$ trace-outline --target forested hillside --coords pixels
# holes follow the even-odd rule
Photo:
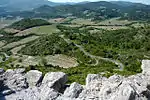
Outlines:
[[[39,7],[46,4],[50,6],[62,5],[60,4],[62,3],[57,3],[51,2],[47,0],[1,0],[0,4],[1,6],[1,7],[5,7],[5,10],[10,12],[15,11],[31,10],[34,8]],[[3,8],[0,8],[1,9]]]
[[[16,22],[9,26],[7,27],[12,28],[19,30],[22,30],[30,28],[37,26],[48,25],[50,25],[50,23],[45,20],[39,19],[23,19],[21,20]]]
[[[102,20],[117,17],[121,17],[122,19],[135,20],[148,20],[150,17],[150,6],[138,3],[124,2],[110,2],[100,1],[98,2],[90,2],[72,5],[63,5],[52,7],[45,5],[30,11],[20,12],[13,12],[0,15],[3,16],[7,16],[8,14],[13,16],[14,17],[18,16],[23,17],[30,17],[34,18],[35,17],[52,18],[63,17],[74,16],[82,18],[91,18],[94,20]]]

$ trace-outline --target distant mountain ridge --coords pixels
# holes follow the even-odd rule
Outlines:
[[[39,7],[43,5],[47,5],[52,6],[60,5],[63,3],[56,3],[46,0],[1,0],[0,2],[0,6],[1,8],[0,9],[5,9],[7,11],[19,11],[26,10],[30,10],[34,8]]]
[[[9,15],[15,17],[19,16],[25,18],[46,18],[54,18],[59,17],[57,18],[64,17],[73,16],[81,18],[91,18],[94,20],[100,20],[112,18],[117,17],[121,17],[122,19],[137,20],[146,20],[150,19],[150,5],[144,5],[146,4],[128,2],[118,1],[108,2],[104,1],[94,2],[83,2],[75,4],[56,4],[48,1],[42,0],[36,0],[40,2],[43,1],[44,1],[43,3],[37,6],[37,4],[34,9],[26,11],[19,11],[8,13],[1,13],[0,16],[4,16],[5,17]],[[50,4],[53,4],[51,7]],[[35,3],[38,4],[38,3],[39,2]],[[46,3],[47,2],[49,3]],[[39,6],[41,7],[38,7]]]

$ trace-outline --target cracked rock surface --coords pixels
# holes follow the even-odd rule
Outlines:
[[[50,72],[46,74],[43,76],[42,72],[36,70],[32,70],[28,72],[25,72],[25,69],[13,69],[15,70],[10,69],[6,71],[2,69],[0,69],[0,100],[150,100],[150,60],[143,60],[142,62],[142,66],[143,72],[139,74],[126,77],[118,75],[117,74],[107,78],[97,74],[91,74],[87,75],[86,81],[86,85],[84,86],[79,84],[75,82],[70,85],[66,85],[67,80],[67,76],[65,73],[61,72]]]

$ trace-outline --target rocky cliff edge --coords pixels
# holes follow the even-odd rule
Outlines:
[[[142,63],[142,68],[143,72],[139,74],[127,77],[122,76],[118,75],[114,75],[108,78],[102,76],[97,74],[89,74],[86,79],[86,85],[84,86],[79,84],[75,82],[70,85],[66,85],[67,80],[67,76],[65,73],[61,72],[50,72],[44,75],[40,71],[34,70],[28,71],[30,72],[25,72],[25,69],[13,69],[15,70],[10,69],[6,71],[2,69],[0,69],[0,100],[150,100],[150,60],[143,60]]]

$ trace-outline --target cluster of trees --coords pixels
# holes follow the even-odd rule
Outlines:
[[[48,55],[61,54],[69,51],[70,49],[69,45],[61,38],[57,36],[59,35],[52,34],[54,35],[48,35],[40,37],[40,38],[33,41],[27,44],[25,48],[23,48],[20,52],[24,54],[35,56],[36,55]]]
[[[23,19],[14,23],[13,24],[9,26],[9,28],[13,28],[19,30],[23,30],[34,27],[39,26],[46,25],[50,25],[50,23],[45,20],[41,19],[34,19],[26,18],[28,19]]]
[[[148,26],[135,29],[124,29],[109,31],[101,31],[101,33],[95,34],[90,34],[92,33],[88,32],[88,28],[87,28],[80,30],[80,28],[68,28],[67,30],[67,27],[59,26],[58,28],[61,30],[63,30],[63,35],[64,33],[66,37],[71,39],[73,41],[81,45],[85,48],[87,52],[89,52],[94,55],[101,56],[106,58],[115,59],[120,61],[126,66],[125,69],[126,70],[134,73],[138,73],[141,72],[141,67],[140,69],[141,64],[141,60],[144,59],[144,55],[148,55],[148,53],[150,50],[150,34],[149,36],[150,31]]]
[[[26,44],[26,47],[22,48],[19,52],[22,54],[34,56],[40,55],[39,56],[49,55],[62,54],[63,54],[73,57],[77,58],[78,62],[86,63],[90,63],[94,62],[94,60],[87,56],[82,52],[72,43],[69,44],[60,37],[59,38],[58,34],[51,34],[53,35],[49,35],[43,36],[33,41]]]
[[[33,69],[33,67],[44,72],[51,71],[62,71],[68,74],[69,78],[69,82],[77,81],[78,82],[82,84],[84,84],[85,78],[89,73],[94,73],[96,74],[100,72],[104,72],[107,71],[106,76],[109,76],[115,73],[118,73],[124,75],[129,75],[141,72],[141,60],[145,58],[143,57],[148,54],[150,50],[150,32],[149,27],[150,26],[133,29],[122,29],[118,30],[108,31],[105,30],[98,34],[92,34],[88,31],[92,28],[83,28],[86,26],[78,27],[67,27],[59,25],[56,27],[61,30],[61,32],[50,35],[46,35],[39,38],[31,42],[26,44],[26,47],[22,48],[20,52],[20,53],[28,55],[37,56],[37,55],[41,56],[48,55],[63,54],[77,58],[78,62],[79,62],[79,66],[74,68],[65,69],[53,66],[46,65],[42,66],[32,66]],[[90,53],[94,55],[121,61],[125,66],[124,71],[121,72],[113,69],[117,69],[119,67],[112,63],[108,62],[101,60],[100,60],[98,65],[94,66],[90,66],[96,61],[87,56],[80,50],[74,44],[74,43],[78,44],[84,47],[85,50]],[[73,42],[69,44],[59,36],[64,34],[65,38],[68,38]]]
[[[7,32],[3,30],[0,30],[0,35],[2,35],[0,38],[1,41],[5,41],[6,43],[7,44],[18,41],[25,38],[35,35],[36,34],[31,34],[20,36],[14,36],[14,34],[12,33]]]
[[[3,30],[0,30],[0,35],[2,35],[0,38],[1,41],[5,41],[6,43],[7,44],[18,41],[25,38],[35,35],[36,34],[30,34],[23,36],[25,35],[21,36],[14,36],[14,34],[12,33],[7,32]]]

